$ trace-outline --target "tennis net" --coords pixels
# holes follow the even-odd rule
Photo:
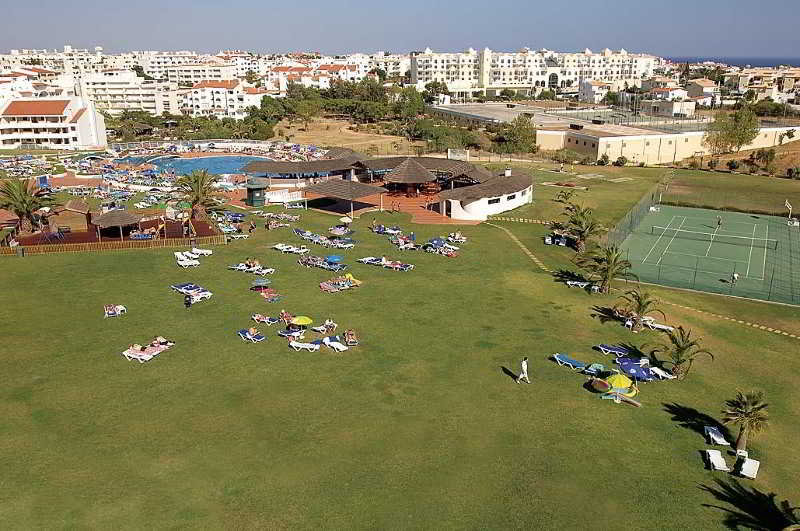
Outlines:
[[[778,240],[765,238],[756,238],[752,237],[693,231],[684,229],[680,229],[658,226],[651,226],[651,234],[671,238],[675,238],[734,245],[749,247],[770,249],[773,250],[778,248]]]

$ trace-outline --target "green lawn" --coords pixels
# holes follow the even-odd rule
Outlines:
[[[730,507],[700,488],[727,475],[705,471],[698,451],[707,447],[695,429],[707,414],[717,418],[723,400],[740,388],[763,388],[770,403],[772,427],[749,448],[762,465],[758,480],[743,485],[799,502],[800,455],[792,449],[800,434],[795,386],[798,372],[791,356],[799,341],[674,306],[664,306],[670,322],[691,327],[716,355],[716,362],[699,361],[686,381],[642,385],[640,409],[606,402],[582,388],[585,378],[546,360],[556,350],[590,362],[611,362],[590,348],[598,342],[655,342],[660,336],[648,331],[637,335],[593,317],[593,307],[611,305],[615,299],[568,288],[538,270],[501,230],[485,225],[463,229],[470,240],[456,260],[422,253],[401,253],[366,228],[373,216],[356,221],[358,248],[343,254],[363,288],[339,294],[322,294],[317,283],[334,275],[297,266],[295,257],[268,249],[276,241],[300,243],[287,229],[266,233],[261,229],[249,240],[218,248],[194,270],[177,269],[171,250],[4,258],[0,312],[6,384],[0,392],[0,461],[5,495],[0,499],[0,523],[6,528],[129,527],[394,528],[495,528],[572,529],[624,527],[631,529],[719,529],[726,513],[708,504]],[[264,344],[244,344],[235,334],[255,311],[275,315],[281,308],[322,321],[328,317],[359,332],[363,344],[343,354],[294,352],[268,327]],[[794,308],[653,288],[665,300],[799,332]],[[280,305],[268,304],[247,289],[252,277],[225,269],[251,255],[278,269],[272,283],[286,297]],[[542,245],[543,226],[507,223],[508,227],[551,267],[570,267],[571,251]],[[144,366],[119,355],[130,343],[147,341],[156,334],[176,340],[176,346]],[[187,310],[168,284],[193,280],[215,292],[214,297]],[[357,257],[383,254],[415,263],[415,271],[399,273],[354,263]],[[377,218],[416,232],[419,240],[443,234],[444,228],[409,224],[407,217],[385,215]],[[515,385],[501,367],[517,372],[521,356],[529,356],[533,385]],[[323,232],[336,218],[304,211],[299,227]],[[103,320],[101,307],[109,302],[128,306],[128,316]]]

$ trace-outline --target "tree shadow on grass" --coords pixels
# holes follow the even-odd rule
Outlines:
[[[614,311],[614,309],[610,307],[605,307],[594,305],[592,309],[591,317],[599,320],[601,324],[612,322],[621,323],[621,320]]]
[[[726,481],[715,479],[716,485],[700,485],[700,489],[712,495],[718,501],[729,506],[722,506],[711,504],[703,504],[703,506],[718,509],[724,512],[723,524],[730,530],[749,529],[769,531],[787,529],[791,526],[800,525],[799,507],[792,507],[788,500],[778,502],[776,492],[769,493],[763,492],[754,487],[743,486],[740,481],[733,479]]]
[[[664,411],[672,416],[672,420],[682,427],[692,430],[699,434],[704,435],[704,427],[707,426],[717,427],[726,439],[731,439],[731,435],[727,427],[714,418],[693,408],[675,403],[663,403]]]
[[[587,280],[583,275],[574,271],[563,269],[561,269],[552,274],[555,282],[565,283],[568,281],[586,282]]]

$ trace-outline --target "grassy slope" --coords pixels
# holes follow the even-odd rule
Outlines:
[[[356,264],[350,268],[366,285],[357,292],[323,295],[316,286],[331,274],[298,267],[292,258],[267,249],[274,241],[297,241],[283,229],[215,250],[197,270],[177,270],[170,251],[41,256],[4,260],[0,331],[4,338],[6,385],[0,393],[0,459],[7,494],[0,503],[0,521],[7,527],[125,526],[374,527],[477,527],[586,528],[587,511],[575,511],[575,503],[590,504],[592,522],[604,529],[624,518],[628,528],[706,529],[718,526],[724,514],[702,505],[715,500],[697,488],[717,476],[703,470],[698,451],[705,446],[700,435],[673,422],[663,405],[674,403],[713,416],[737,387],[760,386],[770,398],[773,427],[750,448],[763,465],[755,486],[795,500],[800,496],[800,457],[787,449],[800,436],[793,390],[798,370],[786,361],[798,342],[670,306],[666,308],[670,321],[691,326],[717,355],[716,363],[699,362],[686,382],[644,384],[641,409],[611,405],[582,389],[583,378],[545,359],[558,350],[588,361],[610,362],[589,348],[597,342],[658,340],[652,331],[636,336],[592,318],[591,306],[610,304],[614,299],[565,288],[537,271],[498,229],[483,225],[465,230],[471,239],[458,259],[399,253],[365,229],[369,217],[356,225],[361,243],[346,261],[369,254],[399,256],[418,265],[406,275]],[[234,334],[254,311],[276,314],[280,307],[321,320],[329,316],[363,335],[363,345],[342,355],[294,353],[269,329],[270,340],[260,345],[243,344]],[[657,289],[666,300],[793,325],[796,309]],[[273,283],[288,297],[277,307],[246,291],[251,277],[225,270],[226,265],[252,255],[278,268]],[[118,353],[133,341],[144,342],[157,333],[176,339],[178,345],[147,365],[125,361]],[[507,225],[550,265],[569,264],[569,251],[539,245],[541,226]],[[190,280],[208,286],[216,296],[186,311],[167,284]],[[515,386],[499,367],[517,370],[522,355],[530,356],[533,386]],[[102,320],[103,303],[127,304],[130,314],[120,319]],[[308,212],[300,226],[323,231],[333,218]],[[385,215],[425,239],[442,231]]]

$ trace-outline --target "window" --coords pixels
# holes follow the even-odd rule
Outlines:
[[[685,143],[688,143],[689,139],[687,138],[685,138]]]
[[[488,204],[496,204],[500,203],[501,198],[493,198],[495,199],[490,199],[488,200]]]
[[[509,201],[510,201],[516,198],[516,194],[511,194],[507,196],[506,200]]]
[[[527,195],[527,190],[523,190],[520,194],[522,198],[523,197]]]

